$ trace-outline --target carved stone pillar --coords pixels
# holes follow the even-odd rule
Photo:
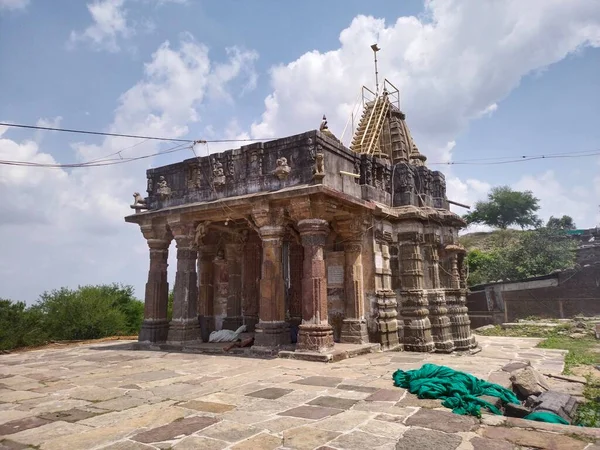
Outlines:
[[[362,240],[355,240],[344,243],[345,261],[345,278],[346,316],[342,324],[341,336],[340,341],[344,343],[362,344],[368,342],[367,324],[364,315],[364,295],[363,276],[362,253],[363,248],[362,244]]]
[[[377,321],[381,344],[383,350],[392,350],[398,348],[400,345],[398,334],[397,307],[396,293],[393,291],[378,291],[376,295],[377,299],[377,306],[378,310],[377,315]]]
[[[281,345],[290,344],[291,340],[289,326],[285,321],[285,288],[282,263],[282,244],[285,228],[281,226],[266,225],[260,227],[259,231],[262,242],[262,265],[260,285],[259,322],[255,331],[255,347],[276,347]]]
[[[430,273],[430,278],[433,289],[428,292],[428,297],[430,320],[432,328],[432,335],[436,350],[442,352],[451,352],[454,348],[454,344],[451,331],[451,323],[448,315],[448,310],[444,291],[440,285],[438,241],[434,236],[427,248],[427,255]]]
[[[243,267],[242,272],[243,276],[242,301],[242,307],[243,321],[246,325],[249,332],[254,332],[256,324],[258,323],[259,307],[262,252],[260,240],[256,233],[252,233],[248,241],[244,246],[243,259]]]
[[[241,302],[242,266],[241,262],[243,247],[242,243],[226,244],[226,256],[228,272],[228,279],[229,279],[226,316],[223,321],[223,329],[235,330],[242,325]]]
[[[145,293],[144,318],[140,331],[138,341],[143,342],[157,343],[166,341],[169,327],[167,316],[168,297],[169,289],[167,278],[168,252],[172,236],[166,225],[142,225],[142,231],[147,240],[149,248],[150,265]]]
[[[369,342],[364,307],[364,281],[362,253],[364,248],[363,243],[365,233],[369,225],[369,217],[358,212],[350,216],[337,219],[334,223],[335,230],[339,235],[344,243],[345,263],[344,288],[345,298],[345,317],[342,323],[340,342],[345,343],[361,344]]]
[[[461,289],[460,271],[458,265],[458,254],[464,252],[464,249],[450,244],[446,249],[450,255],[450,289],[446,289],[446,295],[448,306],[448,314],[451,324],[452,336],[456,350],[467,350],[476,346],[475,337],[471,334],[470,321],[466,304],[466,289]]]
[[[401,312],[404,323],[404,338],[403,343],[406,351],[431,352],[435,347],[431,332],[431,323],[429,317],[428,300],[423,287],[423,267],[420,247],[422,235],[415,233],[408,233],[404,236],[400,235],[400,239],[404,239],[400,244],[400,248],[402,289],[400,294],[402,302]]]
[[[199,297],[198,310],[202,339],[204,342],[208,342],[210,333],[215,330],[214,319],[214,266],[213,261],[215,257],[216,249],[212,246],[204,245],[200,248],[199,255]]]
[[[222,330],[224,320],[227,315],[227,306],[229,294],[229,267],[223,251],[221,248],[217,253],[213,262],[214,270],[214,301],[213,303],[215,330]]]
[[[190,225],[179,222],[168,222],[173,233],[177,246],[177,269],[174,289],[173,316],[169,326],[167,343],[180,344],[199,341],[200,331],[197,310],[198,289],[196,268],[197,250],[194,240],[194,228]]]
[[[327,283],[323,251],[329,231],[328,221],[321,219],[304,219],[297,222],[304,251],[304,257],[302,287],[302,323],[299,327],[297,350],[312,351],[325,351],[332,348],[334,344],[332,327],[328,324],[327,297]]]

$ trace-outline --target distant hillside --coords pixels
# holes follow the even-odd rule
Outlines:
[[[459,237],[459,242],[469,251],[476,249],[483,251],[489,251],[496,247],[506,245],[515,239],[523,231],[519,230],[506,229],[508,230],[496,230],[489,232],[478,232],[468,233]]]

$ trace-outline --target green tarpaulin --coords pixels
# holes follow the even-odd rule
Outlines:
[[[490,403],[480,398],[482,396],[491,396],[499,398],[505,403],[521,404],[512,391],[501,386],[475,377],[469,374],[452,369],[448,367],[431,364],[425,364],[419,369],[406,371],[398,370],[393,374],[394,385],[406,389],[411,393],[422,399],[443,399],[442,405],[450,409],[457,414],[481,417],[481,406],[496,414],[502,414],[500,410]],[[563,419],[551,413],[533,413],[526,417],[537,421],[557,423],[566,423]]]

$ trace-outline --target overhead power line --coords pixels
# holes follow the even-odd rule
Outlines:
[[[222,139],[206,140],[202,139],[198,140],[149,136],[125,134],[102,132],[71,129],[38,126],[32,125],[8,123],[0,122],[0,126],[12,127],[38,130],[55,131],[73,133],[93,135],[118,137],[133,138],[149,140],[194,143],[205,143],[209,142],[216,143],[241,142],[248,142],[272,140],[277,139],[273,137],[267,138],[248,138]]]
[[[600,155],[600,150],[594,150],[596,151],[579,152],[537,155],[513,157],[513,159],[482,162],[485,160],[483,159],[478,159],[458,161],[440,162],[428,163],[431,165],[498,165],[523,162],[535,160],[546,159],[577,158],[595,156]],[[508,157],[503,157],[501,158],[488,158],[491,159],[503,159]]]
[[[181,142],[191,143],[196,142],[193,140],[172,138],[156,137],[124,134],[101,132],[79,130],[49,127],[9,123],[4,123],[0,122],[0,126],[4,126],[22,128],[39,130],[56,131],[72,133],[95,135],[119,137],[136,138],[150,140]]]
[[[122,164],[134,161],[145,159],[152,157],[176,152],[189,149],[194,146],[187,143],[183,144],[180,144],[169,149],[150,154],[135,157],[123,158],[123,157],[108,159],[98,159],[82,163],[62,164],[41,163],[28,161],[22,161],[0,160],[0,165],[16,166],[35,167],[49,168],[66,169],[81,168],[98,167]]]

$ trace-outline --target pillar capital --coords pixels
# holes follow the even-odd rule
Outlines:
[[[263,243],[270,241],[277,240],[277,241],[282,240],[286,232],[285,227],[278,225],[265,225],[259,228],[259,234]]]
[[[370,224],[368,216],[362,213],[355,214],[336,219],[333,223],[333,228],[344,240],[351,241],[361,241],[368,229]]]
[[[283,226],[285,222],[284,209],[280,207],[274,207],[266,201],[261,201],[253,205],[251,217],[257,227],[262,228],[266,226]]]
[[[306,247],[309,246],[316,246],[323,247],[326,243],[330,228],[327,220],[319,219],[304,219],[297,222],[298,229],[301,237],[302,245]]]
[[[162,222],[152,221],[153,222],[142,223],[140,226],[141,231],[148,244],[151,249],[168,249],[173,237],[172,233],[166,222]]]
[[[176,218],[172,220],[170,218],[168,221],[168,225],[172,233],[177,245],[177,249],[189,249],[196,248],[196,228],[193,222],[184,222]]]

